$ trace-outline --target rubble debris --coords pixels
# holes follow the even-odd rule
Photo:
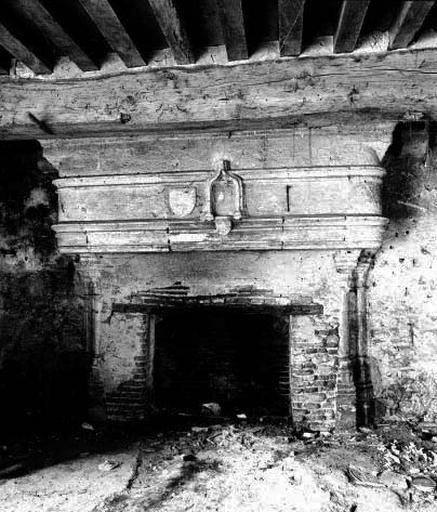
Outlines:
[[[315,438],[316,436],[316,434],[312,432],[304,432],[301,434],[301,438],[305,440],[311,440]]]
[[[370,472],[362,468],[355,466],[350,465],[347,469],[346,474],[351,482],[356,485],[360,485],[368,487],[381,487],[385,485],[377,479],[378,478]]]
[[[197,458],[195,454],[191,453],[190,454],[186,454],[182,456],[182,460],[185,462],[193,462],[197,461]]]
[[[436,487],[436,482],[429,477],[422,475],[420,475],[413,478],[412,477],[411,486],[423,492],[428,492],[426,493],[434,492],[434,491]]]
[[[379,479],[381,483],[390,488],[396,491],[403,491],[408,489],[408,481],[405,475],[394,471],[389,470],[385,470],[379,475]]]
[[[191,429],[191,431],[197,433],[202,432],[206,432],[210,429],[207,427],[192,426]]]
[[[106,472],[111,471],[115,469],[120,466],[120,463],[115,461],[109,460],[105,460],[104,462],[98,465],[98,469],[103,472]]]
[[[114,480],[122,479],[124,470],[127,483],[123,484],[119,495],[112,494],[93,512],[121,512],[125,510],[160,510],[164,512],[178,510],[235,510],[233,504],[240,496],[253,501],[237,509],[263,512],[288,510],[288,504],[293,503],[297,510],[342,512],[352,510],[377,510],[381,512],[434,512],[437,501],[437,468],[434,464],[434,444],[409,427],[381,429],[350,433],[294,431],[288,422],[259,422],[239,421],[210,425],[210,419],[205,419],[205,425],[188,422],[182,426],[149,433],[135,444],[136,461],[129,464],[117,450],[117,457],[109,450],[99,457],[80,458],[86,451],[79,451],[68,463],[80,468],[89,468],[90,474],[98,475],[101,485],[113,485]],[[92,455],[97,437],[84,434],[86,445]],[[7,499],[12,500],[16,484],[14,480]],[[278,500],[265,490],[272,488],[277,492]],[[2,489],[5,494],[9,482],[2,482]],[[30,485],[28,480],[23,480],[23,485]],[[53,498],[47,491],[47,500]],[[15,512],[16,508],[5,509]]]
[[[95,430],[93,426],[90,423],[84,422],[81,424],[81,428],[85,430],[92,431],[94,431]]]
[[[211,416],[220,416],[222,411],[221,407],[218,403],[212,402],[210,403],[206,403],[202,404],[201,409],[201,413],[202,415]]]

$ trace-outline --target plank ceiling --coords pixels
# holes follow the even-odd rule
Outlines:
[[[435,0],[402,1],[398,0],[0,0],[0,73],[7,74],[14,59],[23,63],[38,74],[50,74],[60,57],[68,57],[83,71],[99,70],[109,53],[117,53],[127,68],[146,66],[157,52],[168,47],[178,65],[195,64],[203,48],[224,45],[228,61],[245,60],[264,44],[271,41],[279,41],[279,56],[298,56],[314,41],[323,36],[333,36],[333,53],[352,52],[364,37],[383,31],[389,34],[389,49],[406,48],[426,31],[437,30],[437,6]]]

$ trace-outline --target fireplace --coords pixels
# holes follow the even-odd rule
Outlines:
[[[391,140],[391,123],[352,121],[336,126],[301,127],[227,133],[198,130],[182,133],[44,141],[45,155],[61,174],[56,183],[59,196],[59,221],[55,228],[60,252],[75,255],[78,273],[87,285],[89,347],[94,357],[92,389],[95,407],[101,407],[110,421],[145,421],[156,408],[195,410],[204,401],[219,401],[226,411],[249,410],[290,415],[294,424],[318,430],[354,428],[358,408],[369,410],[371,387],[367,381],[354,379],[366,365],[366,276],[374,254],[380,246],[386,220],[381,215],[380,188],[384,174],[380,162]]]
[[[157,319],[155,330],[154,391],[155,404],[158,408],[176,412],[180,411],[198,414],[203,403],[219,403],[222,414],[233,416],[240,411],[252,416],[269,414],[288,416],[290,400],[289,361],[289,320],[287,316],[264,313],[249,309],[238,311],[226,308],[198,308],[197,311],[187,310],[165,313]]]

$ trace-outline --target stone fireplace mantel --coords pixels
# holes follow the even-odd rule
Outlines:
[[[354,366],[365,359],[365,322],[361,321],[365,307],[364,285],[357,281],[357,269],[371,264],[373,254],[380,246],[386,221],[382,215],[380,191],[384,173],[380,163],[391,141],[392,123],[354,125],[349,125],[227,133],[198,131],[188,133],[43,141],[44,155],[58,170],[59,218],[55,228],[60,252],[79,256],[77,268],[92,290],[92,349],[95,357],[94,378],[109,419],[123,420],[143,419],[153,401],[154,318],[171,310],[193,308],[201,314],[206,308],[277,311],[290,318],[290,413],[295,423],[318,429],[354,427],[357,397],[364,402],[369,398],[365,383],[354,381]]]
[[[208,135],[200,133],[185,136],[153,138],[143,136],[124,139],[92,139],[68,141],[45,141],[45,153],[60,171],[60,178],[55,181],[59,196],[59,222],[55,227],[60,251],[67,253],[114,253],[188,251],[315,249],[378,249],[386,221],[381,217],[380,188],[384,173],[378,158],[391,140],[386,125],[369,133],[362,131],[354,136],[328,129],[311,130],[299,129],[234,134],[231,138],[215,133]],[[224,173],[221,168],[224,164],[230,166]]]

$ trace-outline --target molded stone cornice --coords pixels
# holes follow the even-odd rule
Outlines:
[[[303,216],[293,217],[247,218],[238,223],[230,233],[222,237],[210,223],[200,223],[196,221],[165,220],[133,222],[105,222],[67,223],[54,226],[57,235],[59,250],[64,253],[124,253],[186,251],[203,250],[207,251],[222,250],[323,250],[367,248],[378,248],[387,220],[381,217],[347,216]]]

